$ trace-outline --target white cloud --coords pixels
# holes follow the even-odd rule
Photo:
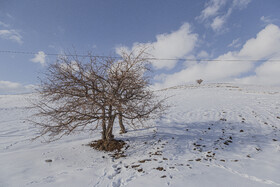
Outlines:
[[[279,53],[280,47],[280,30],[278,26],[271,24],[267,26],[263,29],[263,30],[258,33],[256,38],[253,38],[247,41],[240,51],[240,55],[242,56],[253,57],[257,59],[265,58],[269,58],[277,53]]]
[[[46,55],[43,51],[39,51],[36,55],[35,53],[35,57],[29,60],[35,63],[40,63],[43,67],[45,65],[46,59]]]
[[[0,80],[0,94],[16,94],[29,93],[33,91],[34,91],[35,87],[34,85],[23,85],[19,83],[15,82],[7,81]]]
[[[234,80],[236,81],[236,82],[248,84],[253,84],[272,85],[280,85],[280,64],[278,60],[278,62],[272,61],[267,61],[255,69],[255,75],[250,76]]]
[[[0,38],[10,40],[18,43],[21,44],[23,43],[22,38],[22,37],[18,31],[12,29],[8,30],[9,29],[2,29],[4,30],[0,30]]]
[[[175,58],[183,58],[190,53],[191,53],[195,46],[198,39],[198,35],[194,33],[191,32],[190,24],[186,23],[179,28],[179,30],[169,33],[161,34],[156,36],[156,41],[151,43],[135,43],[132,48],[131,50],[137,49],[137,46],[142,45],[149,46],[149,50],[147,52],[156,58],[172,59]],[[152,63],[155,68],[160,69],[162,68],[171,69],[176,65],[177,61],[175,60],[165,60],[167,61],[159,60],[153,60]],[[130,51],[130,49],[129,49],[125,47],[119,47],[115,50],[119,55],[121,50],[126,50]]]
[[[240,39],[241,38],[236,38],[238,39],[234,39],[228,46],[228,47],[232,47],[237,48],[241,46]]]
[[[270,84],[280,84],[280,63],[273,61],[268,61],[260,66],[255,67],[255,62],[265,59],[275,59],[280,58],[280,30],[278,26],[274,25],[269,25],[259,32],[256,37],[249,40],[245,43],[240,51],[230,51],[222,55],[215,59],[216,61],[194,63],[188,66],[184,69],[180,71],[170,75],[162,76],[161,82],[155,84],[155,88],[164,88],[177,85],[182,84],[189,82],[193,82],[198,79],[202,79],[206,81],[232,81],[237,80],[240,82]],[[238,76],[251,71],[255,71],[256,75],[242,78],[243,79],[236,79]],[[257,61],[248,61],[248,59],[254,59]],[[232,60],[234,61],[227,61]]]

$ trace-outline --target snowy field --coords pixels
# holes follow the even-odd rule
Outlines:
[[[65,137],[58,141],[49,144],[41,143],[41,140],[29,141],[36,136],[37,130],[25,120],[34,112],[28,108],[28,99],[32,99],[33,95],[4,95],[0,97],[0,186],[68,186],[98,186],[102,187],[109,186],[117,187],[122,186],[183,186],[211,186],[215,187],[234,186],[239,187],[280,186],[280,88],[273,87],[251,86],[224,84],[205,84],[200,86],[191,85],[176,87],[158,92],[159,95],[172,96],[167,102],[171,106],[164,116],[156,121],[146,124],[148,128],[141,128],[136,130],[130,129],[128,133],[123,135],[118,134],[119,129],[115,129],[116,138],[127,141],[125,153],[126,157],[115,159],[103,152],[99,152],[84,145],[92,141],[100,138],[100,133],[83,133]]]

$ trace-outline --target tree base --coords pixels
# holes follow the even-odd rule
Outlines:
[[[95,141],[94,141],[88,144],[91,147],[100,151],[104,151],[111,152],[116,151],[120,152],[122,148],[123,148],[126,143],[124,141],[120,140],[116,140],[114,139],[109,141],[105,140],[101,140],[103,139]]]
[[[124,134],[128,132],[126,131],[122,131],[122,130],[118,133],[120,134]]]

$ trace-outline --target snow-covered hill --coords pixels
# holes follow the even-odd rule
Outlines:
[[[246,86],[227,84],[205,84],[180,86],[164,90],[158,92],[159,95],[172,96],[167,102],[171,106],[165,116],[137,130],[130,129],[127,134],[119,135],[115,129],[116,138],[127,141],[126,157],[115,159],[111,157],[106,153],[96,151],[85,145],[89,142],[100,137],[98,132],[91,134],[86,132],[71,136],[65,137],[58,141],[48,144],[39,142],[41,140],[29,141],[36,136],[37,129],[30,125],[26,120],[34,111],[28,108],[28,99],[32,99],[35,95],[12,95],[0,96],[0,186],[111,186],[205,186],[280,186],[280,88],[255,86]]]

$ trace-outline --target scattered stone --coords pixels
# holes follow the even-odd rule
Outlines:
[[[48,159],[46,160],[44,161],[48,163],[52,162],[52,159]]]
[[[154,169],[161,171],[167,171],[162,167],[158,167]]]
[[[140,166],[141,165],[132,165],[131,168],[136,168]]]
[[[225,160],[223,159],[219,160],[222,162],[225,162]]]
[[[245,131],[241,129],[240,132],[244,132]]]
[[[194,160],[196,161],[201,161],[201,159],[199,158],[197,159]]]
[[[273,141],[277,141],[277,139],[272,139]]]
[[[136,171],[140,172],[143,172],[143,169],[141,168]]]
[[[166,175],[164,175],[159,178],[166,178]]]
[[[169,160],[167,158],[163,158],[163,160]]]
[[[175,167],[168,167],[171,169],[175,169]]]
[[[246,156],[249,158],[251,158],[251,156],[249,155]]]
[[[227,119],[223,118],[221,118],[220,121],[227,121]]]
[[[183,164],[174,164],[177,166],[183,166]]]
[[[232,162],[238,162],[238,160],[232,160]]]
[[[277,119],[280,119],[279,115],[278,117],[277,115]]]
[[[145,160],[140,160],[139,163],[144,163],[148,161],[151,161],[151,159],[143,159]]]
[[[161,156],[162,155],[162,151],[157,151],[152,155],[157,155]]]

